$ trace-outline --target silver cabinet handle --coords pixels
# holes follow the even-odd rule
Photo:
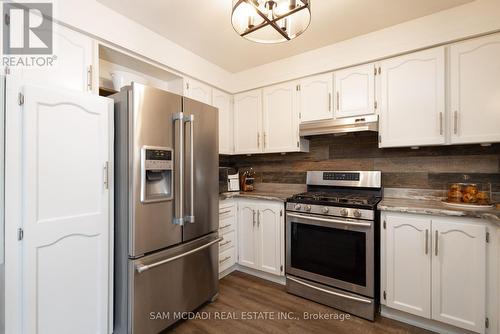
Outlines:
[[[192,254],[202,250],[209,247],[214,244],[219,242],[224,239],[220,237],[204,245],[184,253],[178,255],[149,265],[139,264],[136,267],[137,272],[140,273],[161,265],[174,261],[181,258]]]
[[[441,111],[439,114],[440,130],[440,135],[443,135],[443,114]]]
[[[225,213],[229,213],[232,211],[230,210],[223,210],[225,211],[221,211],[220,210],[219,215],[227,214]]]
[[[179,138],[173,145],[177,145],[176,149],[179,155],[178,164],[179,165],[178,172],[179,184],[179,188],[175,196],[175,201],[174,216],[173,223],[179,225],[184,225],[184,123],[184,115],[181,111],[173,116],[174,123],[179,122],[178,133]]]
[[[265,131],[263,134],[263,144],[264,146],[262,147],[266,148],[267,140],[267,134]]]
[[[260,132],[257,132],[257,145],[259,149],[260,147]]]
[[[338,112],[339,110],[339,93],[337,90],[336,95],[336,108]]]
[[[430,230],[426,229],[425,234],[425,253],[427,256],[428,252],[428,237],[429,231]]]
[[[336,219],[320,218],[321,217],[308,216],[299,214],[287,213],[287,217],[288,216],[309,220],[326,222],[339,224],[357,226],[371,227],[372,224],[368,222],[364,223],[365,222],[357,222],[340,220]]]
[[[195,221],[194,195],[194,188],[195,190],[194,183],[194,115],[190,115],[185,117],[184,121],[190,125],[190,190],[190,214],[185,217],[185,221],[190,223],[194,223]]]
[[[221,247],[231,243],[231,240],[227,240],[229,241],[226,241],[220,244]]]
[[[221,264],[230,259],[231,257],[232,256],[228,256],[223,259],[219,261],[219,264]]]
[[[255,210],[252,210],[253,216],[253,226],[254,228],[256,223],[255,216]]]
[[[332,103],[332,95],[330,92],[328,95],[328,111],[331,111]]]
[[[344,298],[360,302],[370,304],[372,303],[372,301],[367,299],[356,297],[345,294],[340,293],[324,289],[307,283],[297,279],[287,276],[286,279],[288,279],[297,283],[308,287],[328,294],[333,295]]]
[[[438,230],[436,230],[435,233],[435,254],[437,257],[438,253]]]
[[[458,112],[456,109],[454,112],[454,134],[458,134]]]

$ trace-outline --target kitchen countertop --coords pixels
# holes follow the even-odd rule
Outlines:
[[[257,199],[272,200],[285,202],[287,198],[292,196],[294,193],[275,192],[269,191],[253,191],[251,192],[227,192],[219,194],[219,199],[222,200],[230,198],[250,198]]]
[[[448,206],[440,201],[436,200],[413,199],[403,198],[384,198],[378,205],[378,209],[382,211],[388,211],[410,213],[446,216],[469,217],[485,219],[495,223],[500,224],[500,209],[493,208],[486,210],[480,210],[457,208]]]

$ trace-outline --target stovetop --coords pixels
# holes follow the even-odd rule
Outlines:
[[[309,191],[303,193],[297,194],[287,199],[287,202],[327,206],[335,206],[359,208],[372,209],[376,207],[381,198],[377,196],[348,192],[336,192]]]

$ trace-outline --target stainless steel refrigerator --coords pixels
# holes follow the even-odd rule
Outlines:
[[[178,313],[191,311],[218,295],[218,114],[216,108],[169,92],[135,83],[110,96],[115,99],[115,225],[114,302],[114,333],[133,333],[140,334],[157,333],[177,321]]]

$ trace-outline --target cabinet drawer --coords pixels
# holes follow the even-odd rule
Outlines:
[[[224,219],[237,216],[236,215],[236,207],[234,204],[231,204],[227,205],[220,205],[219,208],[219,221],[221,221]]]
[[[219,254],[219,273],[229,268],[236,263],[236,251],[235,247],[232,247],[224,251]]]
[[[221,219],[219,221],[219,230],[221,235],[235,230],[236,221],[236,217],[227,217],[229,218]]]
[[[230,232],[223,235],[223,239],[219,244],[219,252],[221,253],[226,250],[234,246],[235,246],[236,234],[235,230]]]

